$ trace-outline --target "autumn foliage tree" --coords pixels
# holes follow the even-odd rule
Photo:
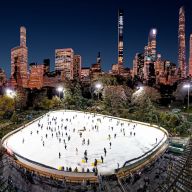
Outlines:
[[[3,96],[1,96],[0,99],[0,118],[4,118],[6,114],[9,116],[8,114],[12,115],[13,112],[15,108],[15,104],[14,99],[9,97],[5,95]]]

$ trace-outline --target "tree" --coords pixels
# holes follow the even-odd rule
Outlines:
[[[15,108],[15,104],[14,99],[9,97],[5,95],[3,96],[1,96],[0,99],[0,118],[4,118],[2,117],[9,118],[11,116]]]
[[[52,99],[52,106],[54,107],[58,107],[61,103],[60,98],[56,96],[55,95]]]
[[[14,123],[17,123],[18,122],[18,118],[15,111],[14,111],[11,117],[11,121]]]
[[[132,98],[132,102],[134,105],[138,105],[143,107],[147,105],[146,104],[147,99],[150,99],[151,102],[156,103],[158,102],[161,97],[160,93],[155,88],[149,87],[143,87],[139,88],[134,94],[133,92]]]
[[[104,111],[112,112],[114,116],[115,115],[119,115],[118,116],[122,114],[124,112],[122,111],[128,110],[128,106],[131,100],[132,90],[126,86],[120,85],[116,86],[105,86],[102,93],[103,97],[102,107]]]

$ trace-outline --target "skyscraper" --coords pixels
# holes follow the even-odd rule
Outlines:
[[[190,36],[190,41],[189,54],[189,76],[192,76],[192,33]]]
[[[184,7],[181,7],[179,11],[179,22],[178,39],[178,64],[181,71],[181,77],[184,78],[186,77],[186,52],[185,48],[186,50],[185,43],[185,12]]]
[[[73,73],[74,79],[75,79],[78,80],[76,79],[80,80],[81,78],[81,64],[82,60],[80,55],[74,55],[73,66]]]
[[[157,61],[156,45],[156,41],[157,29],[153,28],[152,28],[149,33],[148,40],[148,44],[144,49],[144,61],[143,76],[146,84],[149,84],[149,81],[154,82],[155,71],[154,66],[156,59]]]
[[[20,46],[26,47],[26,28],[22,26],[21,28],[20,26]]]
[[[150,30],[149,37],[148,42],[149,40],[148,45],[150,48],[150,52],[151,60],[154,61],[156,60],[156,43],[157,29],[154,28]]]
[[[20,26],[20,46],[16,47],[12,49],[11,50],[11,82],[12,86],[16,86],[27,87],[27,72],[28,54],[28,49],[26,46],[26,28],[22,26],[21,28]]]
[[[74,53],[73,49],[69,48],[65,48],[67,49],[56,49],[55,52],[55,69],[56,71],[60,71],[62,73],[63,79],[69,79],[69,80],[73,79],[73,67]]]
[[[90,67],[91,79],[93,80],[97,80],[100,75],[102,74],[101,65],[101,56],[99,51],[98,53],[98,57],[97,55],[96,63],[92,64],[91,69]]]
[[[123,61],[124,63],[123,58],[123,15],[124,13],[122,9],[119,9],[118,14],[118,73],[121,73],[121,71],[123,68]]]

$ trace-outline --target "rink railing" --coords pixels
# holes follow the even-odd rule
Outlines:
[[[47,114],[47,113],[44,114],[40,116],[41,117],[36,118],[33,120],[29,122],[14,130],[10,132],[3,137],[1,141],[2,146],[4,146],[5,148],[4,142],[7,138],[15,133],[16,133],[23,129],[29,125],[30,125],[35,122],[39,120]],[[7,146],[6,147],[7,149]]]
[[[129,171],[134,168],[145,163],[145,162],[150,160],[151,157],[158,153],[162,147],[166,144],[167,139],[165,137],[167,136],[168,138],[168,132],[163,128],[159,126],[152,124],[137,121],[123,118],[106,115],[95,113],[79,111],[69,110],[59,110],[55,111],[51,111],[46,113],[26,124],[22,126],[17,129],[12,131],[3,137],[1,141],[4,148],[6,148],[8,153],[14,156],[18,157],[19,162],[17,161],[20,165],[29,170],[32,171],[38,172],[39,174],[49,176],[54,175],[57,179],[57,175],[59,179],[60,177],[64,178],[69,177],[68,180],[71,181],[70,177],[75,178],[80,178],[81,181],[84,176],[85,179],[87,175],[87,178],[91,177],[96,183],[96,176],[94,176],[94,173],[78,172],[72,172],[60,171],[58,170],[30,160],[25,158],[20,155],[15,153],[10,149],[8,148],[7,143],[4,143],[6,139],[15,133],[18,132],[26,127],[39,120],[45,116],[50,113],[54,113],[59,111],[62,112],[70,112],[83,113],[93,115],[97,115],[97,117],[104,117],[111,118],[123,121],[125,122],[138,124],[147,126],[148,128],[153,127],[157,129],[159,129],[165,133],[164,137],[158,143],[151,149],[144,154],[138,157],[125,162],[123,167],[115,170],[117,172],[116,173]],[[68,174],[63,174],[66,173]]]
[[[152,127],[158,129],[160,129],[163,133],[164,131],[164,137],[151,149],[142,155],[136,158],[134,158],[125,162],[123,166],[124,167],[118,168],[120,169],[115,169],[115,172],[129,172],[135,168],[143,165],[144,167],[144,164],[148,164],[155,158],[151,158],[155,156],[156,157],[159,151],[159,155],[166,150],[168,146],[167,142],[168,136],[169,135],[167,130],[162,127],[158,126],[154,124],[147,123],[133,120],[117,117],[113,116],[100,114],[96,113],[80,111],[68,110],[59,110],[62,112],[73,112],[82,113],[104,117],[111,118],[123,121],[130,123],[141,124],[139,125],[144,125],[150,128]],[[53,112],[59,112],[57,111],[50,111]]]
[[[67,182],[81,182],[85,180],[89,180],[92,183],[98,183],[97,175],[95,173],[91,172],[74,172],[60,171],[56,169],[37,162],[33,161],[22,156],[16,153],[11,149],[7,146],[7,143],[5,143],[5,140],[12,135],[16,133],[35,122],[39,120],[45,116],[51,112],[46,112],[48,113],[46,113],[26,124],[10,132],[3,137],[1,141],[2,146],[6,149],[7,153],[10,155],[14,158],[16,163],[20,165],[22,167],[28,170],[28,171],[35,172],[40,175],[48,177],[51,177],[58,180],[63,179]],[[54,112],[55,111],[50,111],[52,112],[50,113]]]

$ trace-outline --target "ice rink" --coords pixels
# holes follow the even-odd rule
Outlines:
[[[87,171],[87,167],[91,172],[94,166],[95,159],[97,159],[97,166],[98,172],[102,174],[113,173],[116,168],[123,166],[126,161],[140,156],[157,145],[160,141],[164,142],[167,138],[164,132],[158,129],[139,124],[100,115],[96,115],[87,113],[71,111],[58,111],[56,112],[50,112],[35,122],[7,138],[4,142],[4,146],[10,149],[14,152],[28,159],[57,169],[62,165],[65,169],[71,167],[73,171],[76,167],[80,173],[82,170]],[[107,151],[105,156],[104,147]],[[86,164],[85,155],[88,159]],[[101,155],[104,159],[102,164]],[[87,155],[85,152],[86,149]]]

